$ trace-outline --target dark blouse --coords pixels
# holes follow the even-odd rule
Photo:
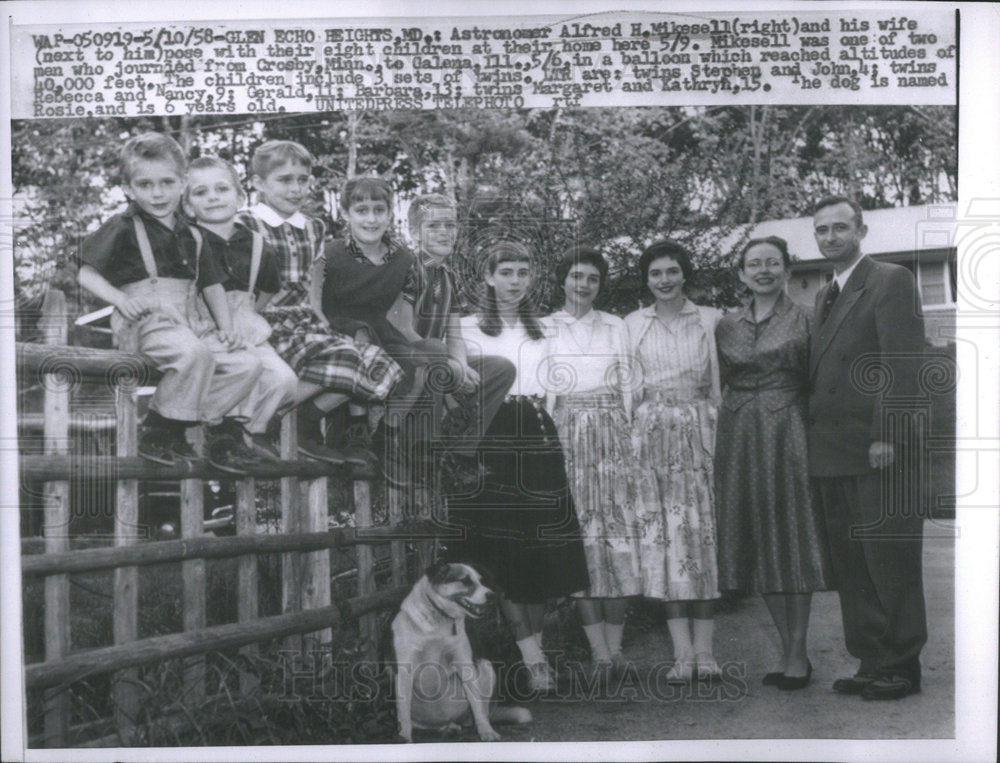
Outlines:
[[[386,316],[407,283],[414,278],[415,259],[412,253],[402,245],[389,240],[389,253],[382,264],[375,265],[359,251],[353,241],[335,240],[325,246],[325,272],[322,299],[322,309],[334,330],[352,336],[359,328],[368,328],[374,335],[374,339],[383,346],[405,340],[397,329],[390,324]]]
[[[758,323],[754,319],[752,305],[723,317],[715,330],[724,393],[722,406],[735,411],[754,398],[760,397],[768,408],[776,410],[803,398],[808,385],[809,320],[805,311],[782,293],[771,314]]]

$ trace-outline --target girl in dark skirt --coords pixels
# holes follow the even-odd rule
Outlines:
[[[485,479],[476,491],[448,498],[449,518],[466,532],[463,540],[450,543],[450,555],[484,566],[492,572],[503,595],[501,605],[530,673],[532,689],[548,690],[554,687],[554,677],[540,646],[545,600],[578,593],[590,587],[582,539],[568,486],[563,455],[555,426],[545,410],[547,346],[545,324],[534,314],[528,297],[532,286],[531,254],[523,244],[507,240],[493,245],[488,252],[486,268],[487,299],[482,313],[462,319],[462,334],[470,354],[503,356],[517,366],[517,379],[480,445]]]

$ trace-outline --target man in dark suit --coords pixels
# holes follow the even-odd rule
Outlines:
[[[922,518],[918,484],[919,416],[912,407],[918,389],[917,376],[924,340],[924,326],[913,276],[905,267],[873,261],[861,253],[861,243],[867,232],[859,205],[844,197],[827,197],[814,208],[814,235],[821,253],[834,265],[835,279],[818,293],[810,352],[809,465],[815,498],[824,515],[831,561],[840,598],[847,650],[861,662],[856,675],[834,681],[833,690],[870,699],[896,699],[920,691],[920,651],[927,639],[921,568]]]

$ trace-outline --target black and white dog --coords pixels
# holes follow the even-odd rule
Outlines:
[[[495,671],[487,659],[475,659],[465,628],[465,618],[480,618],[492,603],[494,593],[483,584],[480,574],[470,565],[439,562],[429,568],[403,601],[399,612],[392,623],[393,643],[396,659],[396,702],[400,735],[410,743],[414,728],[454,733],[473,721],[481,741],[495,741],[501,739],[490,723],[528,723],[533,719],[526,708],[500,706],[491,701],[496,681]]]

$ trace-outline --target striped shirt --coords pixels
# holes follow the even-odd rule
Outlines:
[[[635,381],[642,389],[675,392],[679,398],[711,397],[713,392],[712,363],[713,341],[708,336],[697,306],[687,299],[679,314],[668,325],[656,315],[654,306],[644,308],[625,321],[629,328],[629,343],[634,364],[633,373]]]
[[[413,305],[415,329],[420,336],[426,339],[446,339],[450,316],[459,315],[455,297],[456,293],[452,271],[446,263],[432,264],[423,260],[416,269],[416,283],[412,286],[408,283],[404,286],[403,297]]]

